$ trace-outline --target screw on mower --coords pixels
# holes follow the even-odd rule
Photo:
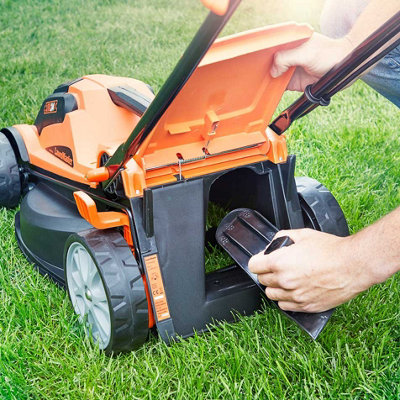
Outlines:
[[[16,238],[23,253],[42,273],[67,290],[74,309],[88,334],[107,353],[129,351],[143,345],[152,329],[166,342],[207,330],[210,323],[234,320],[232,311],[249,315],[260,309],[264,296],[263,288],[247,268],[249,258],[258,252],[290,244],[290,238],[273,243],[277,230],[306,227],[342,236],[349,235],[347,224],[339,204],[322,184],[308,177],[295,178],[295,155],[288,155],[284,133],[293,121],[321,105],[328,105],[331,97],[399,43],[388,41],[400,31],[400,12],[357,48],[354,54],[325,75],[271,123],[272,116],[291,77],[291,70],[275,80],[267,73],[275,53],[282,48],[299,46],[310,38],[312,31],[308,25],[289,23],[254,30],[215,40],[239,4],[240,0],[202,1],[211,11],[157,95],[149,85],[136,79],[101,75],[88,75],[60,85],[44,100],[33,125],[21,124],[2,129],[0,135],[0,206],[14,208],[21,202],[15,221]],[[204,265],[206,238],[214,244],[219,243],[234,259],[233,265],[206,274]],[[314,338],[322,331],[333,310],[316,314],[284,312]],[[228,210],[216,232],[216,238],[206,232],[206,217],[210,202]]]

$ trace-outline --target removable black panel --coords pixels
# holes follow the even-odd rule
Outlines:
[[[75,98],[72,94],[64,93],[54,93],[46,98],[42,105],[34,124],[37,128],[39,136],[43,129],[47,126],[54,124],[63,122],[66,114],[73,111],[77,110],[78,108],[77,102]]]
[[[263,251],[271,242],[278,229],[260,214],[254,210],[246,209],[238,209],[229,213],[221,222],[217,230],[216,237],[218,242],[238,264],[251,278],[265,295],[265,286],[259,283],[257,276],[248,270],[248,263],[251,257]],[[275,301],[272,302],[286,315],[294,321],[315,340],[325,326],[334,310],[330,310],[320,313],[312,313],[290,312],[281,310]],[[290,244],[287,240],[285,243]]]
[[[257,288],[254,284],[239,267],[235,266],[226,270],[222,270],[206,275],[204,265],[204,250],[205,214],[204,199],[208,195],[202,178],[197,180],[182,182],[174,185],[153,189],[153,202],[154,234],[158,250],[159,262],[164,283],[166,297],[176,334],[185,337],[193,334],[193,330],[202,331],[213,321],[234,319],[233,311],[249,315],[261,306],[261,296]]]
[[[117,105],[125,108],[131,111],[140,116],[146,111],[152,100],[138,91],[131,87],[127,86],[114,86],[116,87],[109,88],[108,92],[113,102]]]
[[[242,208],[231,212],[224,217],[217,229],[216,236],[217,241],[228,253],[245,271],[253,280],[259,286],[258,280],[256,275],[249,271],[248,266],[249,259],[254,255],[259,253],[265,249],[279,230],[274,226],[260,214],[253,210]]]

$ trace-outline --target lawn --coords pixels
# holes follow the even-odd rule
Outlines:
[[[136,352],[109,358],[91,345],[77,321],[65,292],[37,273],[19,251],[14,235],[13,220],[15,211],[0,210],[0,399],[7,399],[354,399],[400,399],[400,274],[382,284],[374,287],[338,309],[315,343],[276,310],[265,306],[264,311],[233,324],[224,324],[206,334],[188,339],[168,347],[156,336]],[[143,80],[159,89],[207,13],[197,0],[98,1],[0,0],[0,126],[33,122],[43,100],[60,83],[90,73],[130,76]],[[362,83],[358,83],[334,98],[329,108],[317,110],[294,125],[288,135],[290,152],[298,155],[297,175],[310,175],[323,182],[334,194],[342,206],[353,234],[400,204],[400,115],[399,110]],[[246,0],[224,33],[291,19],[311,22],[315,27],[322,1],[318,0]],[[287,104],[296,96],[287,94],[282,103]]]

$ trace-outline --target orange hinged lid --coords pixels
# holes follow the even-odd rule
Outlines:
[[[312,33],[312,29],[306,24],[287,23],[248,31],[219,39],[213,44],[197,68],[173,101],[139,149],[135,157],[148,170],[176,163],[179,158],[186,160],[204,157],[205,152],[210,155],[223,153],[266,143],[267,139],[265,131],[290,79],[293,68],[279,78],[273,79],[269,72],[274,55],[278,50],[296,47],[308,39]]]

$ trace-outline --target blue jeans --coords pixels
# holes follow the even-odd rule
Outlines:
[[[350,30],[356,20],[368,3],[369,0],[326,0],[326,2],[321,17],[321,29],[322,33],[330,37],[337,38],[345,36]],[[386,55],[375,67],[361,78],[366,83],[397,106],[400,108],[400,46],[399,46]]]
[[[386,55],[373,69],[361,78],[366,83],[397,106],[400,108],[400,46],[399,46]]]

